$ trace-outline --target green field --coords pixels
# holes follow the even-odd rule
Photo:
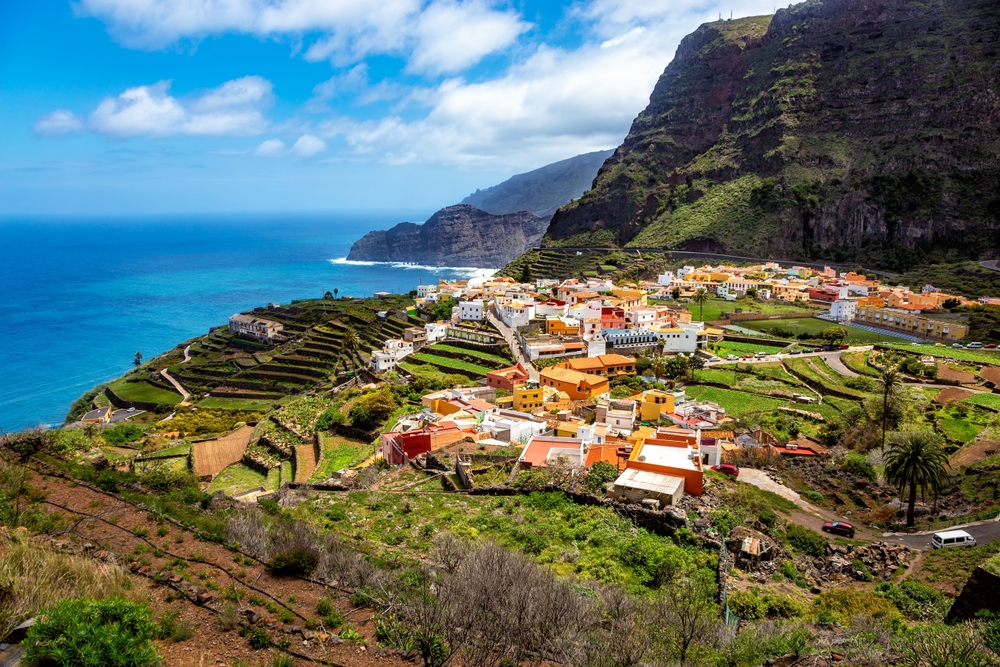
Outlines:
[[[713,321],[721,319],[721,314],[725,312],[734,312],[738,307],[745,312],[760,312],[765,315],[796,313],[801,313],[815,309],[808,306],[779,304],[748,300],[728,301],[723,299],[713,298],[703,305],[704,321]],[[701,320],[702,308],[697,304],[692,302],[684,304],[696,320]],[[678,305],[674,301],[650,300],[650,304],[659,303]]]
[[[208,492],[213,493],[220,490],[231,496],[253,488],[260,487],[268,488],[267,480],[264,476],[242,464],[236,463],[225,468],[210,484]]]
[[[122,399],[128,401],[159,403],[173,405],[181,401],[180,394],[160,388],[146,382],[127,382],[123,380],[118,380],[109,385],[113,392]]]
[[[410,358],[426,363],[433,363],[448,368],[470,371],[485,376],[491,369],[464,361],[440,356],[422,353],[415,353],[410,355]]]
[[[824,388],[860,400],[866,399],[869,395],[862,391],[848,387],[844,384],[845,378],[827,364],[819,357],[802,358],[786,360],[786,366],[796,374],[820,385]]]
[[[814,318],[797,318],[793,319],[740,321],[737,325],[754,330],[764,332],[771,329],[779,329],[789,331],[795,336],[802,334],[817,336],[825,329],[832,326],[840,326],[831,322]],[[850,326],[845,326],[849,334],[846,342],[854,344],[871,344],[883,341],[891,343],[900,341],[897,337],[887,334],[880,334]]]
[[[764,352],[768,354],[776,354],[781,352],[784,348],[777,346],[759,344],[728,341],[724,341],[720,343],[710,345],[710,347],[717,356],[724,358],[729,354],[734,354],[738,356],[745,354],[753,354],[757,352]]]
[[[198,406],[204,408],[214,408],[233,409],[253,411],[266,411],[271,409],[274,405],[274,401],[269,401],[249,399],[238,399],[214,397],[210,397],[199,402]]]
[[[841,355],[841,359],[846,366],[857,373],[874,377],[882,377],[880,372],[867,364],[869,352],[865,351],[863,352],[845,352]]]
[[[955,441],[964,443],[974,439],[982,429],[982,427],[970,423],[966,420],[953,418],[940,418],[938,422],[940,429],[948,439]]]
[[[685,388],[685,392],[690,396],[698,400],[714,402],[725,408],[729,416],[738,417],[749,413],[773,410],[790,402],[788,401],[737,391],[704,386],[690,386]]]
[[[359,463],[372,453],[372,446],[368,443],[362,441],[345,438],[340,436],[321,435],[321,458],[316,469],[311,477],[311,481],[319,481],[327,478],[334,472]]]
[[[434,344],[428,348],[432,351],[439,351],[462,355],[467,355],[482,359],[504,364],[512,364],[511,360],[501,356],[494,354],[477,350],[466,349],[444,344]]]
[[[888,347],[918,354],[983,364],[1000,365],[1000,351],[959,349],[946,346],[937,346],[933,344],[887,344]]]
[[[1000,394],[984,393],[980,393],[963,399],[962,402],[978,405],[995,410],[1000,410]]]

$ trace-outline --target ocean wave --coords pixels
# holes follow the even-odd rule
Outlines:
[[[392,268],[421,270],[439,273],[448,272],[457,273],[465,277],[478,277],[487,278],[492,276],[497,270],[477,267],[465,267],[433,266],[407,263],[403,262],[384,262],[349,260],[345,257],[327,260],[332,264],[345,265],[368,266],[387,266]]]

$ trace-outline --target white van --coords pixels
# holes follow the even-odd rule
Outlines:
[[[968,349],[980,349],[984,346],[982,342],[975,341],[977,342],[970,342],[967,346]]]
[[[933,534],[931,544],[932,548],[972,547],[976,546],[976,539],[963,530],[952,530]]]

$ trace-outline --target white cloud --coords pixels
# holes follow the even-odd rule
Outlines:
[[[182,39],[196,39],[207,35],[236,32],[261,36],[323,34],[304,51],[308,60],[331,59],[340,66],[356,63],[371,54],[412,55],[411,71],[433,73],[452,72],[475,64],[488,54],[504,49],[529,27],[514,11],[493,9],[485,0],[436,0],[426,3],[422,0],[218,0],[79,0],[77,12],[103,20],[117,39],[126,45],[144,48],[160,48]]]
[[[286,145],[280,139],[269,139],[258,145],[254,151],[255,155],[266,157],[276,157],[285,154],[286,150]]]
[[[79,131],[86,129],[108,136],[119,138],[142,136],[205,135],[249,135],[262,133],[268,124],[260,109],[272,101],[272,83],[258,76],[249,76],[226,82],[222,85],[190,100],[182,100],[169,95],[170,81],[162,81],[155,84],[129,88],[116,97],[105,98],[89,116],[86,122],[74,113],[66,110],[58,110],[38,119],[34,126],[35,133],[51,135]]]
[[[313,156],[326,150],[328,145],[321,139],[313,135],[306,134],[299,137],[291,149],[294,154],[305,157]]]
[[[427,116],[414,120],[394,116],[365,121],[342,117],[331,118],[320,125],[322,136],[341,135],[354,153],[394,164],[423,161],[476,166],[526,168],[589,151],[619,146],[636,115],[648,104],[650,93],[682,38],[702,22],[717,19],[718,5],[695,0],[597,0],[574,10],[584,39],[583,45],[571,50],[541,45],[493,79],[473,83],[457,77],[423,90],[423,100],[432,102]],[[768,13],[772,9],[762,0],[744,0],[736,16]]]
[[[59,109],[39,118],[33,126],[33,131],[37,134],[49,136],[53,136],[62,135],[79,132],[84,129],[84,123],[82,119],[74,113],[68,110],[63,109]]]

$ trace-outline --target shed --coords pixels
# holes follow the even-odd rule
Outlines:
[[[648,471],[631,468],[627,468],[614,482],[614,494],[624,496],[634,503],[639,503],[643,500],[650,498],[658,500],[662,506],[674,505],[683,497],[684,479],[679,477]]]

